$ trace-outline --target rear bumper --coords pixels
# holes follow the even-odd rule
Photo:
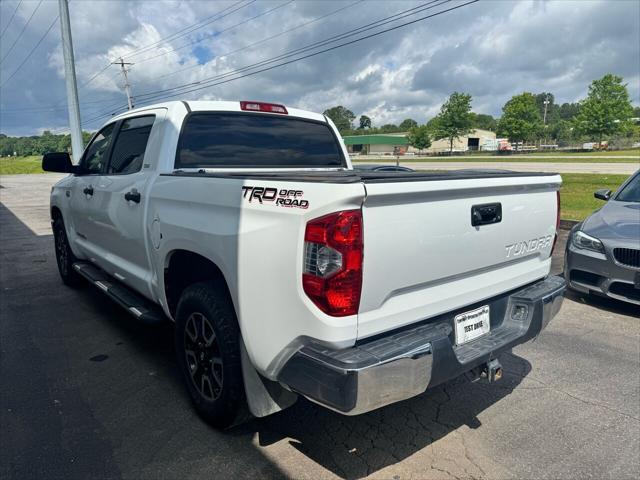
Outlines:
[[[349,348],[334,351],[311,342],[296,352],[281,370],[278,380],[292,390],[324,406],[347,415],[357,415],[420,394],[428,388],[465,373],[491,360],[502,352],[537,336],[561,308],[566,283],[561,277],[550,277],[525,288],[439,316],[424,323],[362,341]],[[483,305],[490,305],[490,333],[467,344],[456,346],[453,331],[453,319],[457,314]],[[527,313],[522,320],[511,319],[511,312],[516,305],[527,307]]]

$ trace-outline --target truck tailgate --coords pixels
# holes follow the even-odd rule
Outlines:
[[[561,183],[561,176],[539,174],[497,175],[471,178],[456,177],[427,180],[406,176],[389,179],[365,179],[366,197],[363,207],[364,245],[363,283],[358,322],[358,338],[364,338],[428,318],[481,301],[545,277],[550,271],[550,256],[556,233],[557,193]],[[486,219],[491,219],[491,211],[498,203],[501,208],[501,217],[490,224],[472,226],[472,207],[490,205]]]

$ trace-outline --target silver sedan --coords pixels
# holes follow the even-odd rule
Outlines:
[[[572,229],[567,243],[564,273],[568,285],[575,290],[586,293],[593,293],[640,305],[640,170],[634,174],[614,193],[607,189],[597,190],[593,196],[607,202],[604,206]]]

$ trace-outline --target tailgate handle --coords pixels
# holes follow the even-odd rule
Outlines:
[[[498,223],[502,221],[502,210],[501,203],[493,203],[489,204],[475,205],[471,207],[471,222],[472,226],[477,226]]]

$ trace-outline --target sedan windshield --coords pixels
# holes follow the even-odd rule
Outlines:
[[[637,173],[634,177],[617,195],[616,200],[620,201],[629,202],[640,202],[640,173]]]

